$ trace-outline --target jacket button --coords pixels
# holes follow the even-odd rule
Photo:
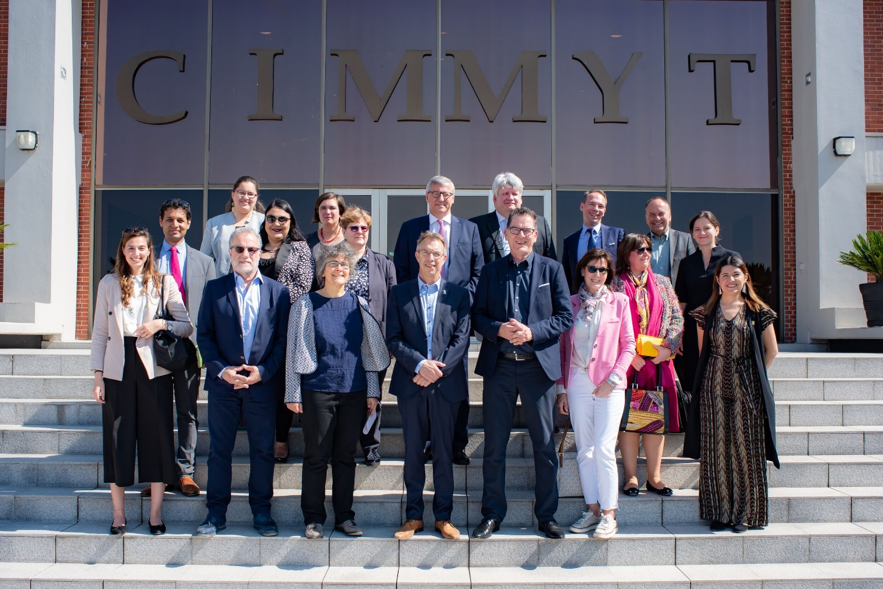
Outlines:
[[[113,314],[112,311],[107,313],[109,314],[107,315],[111,316]]]
[[[593,358],[592,357],[591,362],[593,362],[597,359]]]
[[[245,360],[244,356],[241,356],[241,360]]]
[[[596,348],[598,347],[598,345],[596,342],[593,347]]]
[[[110,335],[109,337],[108,335],[107,340],[110,341],[111,339]]]

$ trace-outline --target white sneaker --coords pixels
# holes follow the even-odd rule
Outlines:
[[[617,533],[618,525],[616,520],[612,514],[603,514],[600,523],[598,524],[593,537],[596,539],[609,539]]]
[[[570,527],[570,531],[577,534],[586,533],[596,528],[601,520],[601,515],[595,515],[590,511],[583,511],[581,515]]]

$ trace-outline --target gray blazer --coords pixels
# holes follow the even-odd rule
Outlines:
[[[285,403],[302,403],[301,374],[312,374],[318,368],[312,304],[309,294],[305,294],[292,304],[289,318],[286,363],[286,382]],[[386,370],[390,364],[390,356],[379,324],[369,311],[367,301],[358,296],[363,328],[363,337],[361,345],[362,362],[367,378],[367,397],[380,399],[378,372]]]
[[[214,260],[186,243],[186,257],[184,283],[186,298],[185,306],[193,324],[193,332],[190,336],[191,341],[196,345],[196,334],[199,311],[206,282],[217,278]],[[155,258],[159,258],[161,245],[155,249]]]
[[[683,259],[696,251],[696,245],[691,236],[687,233],[670,228],[669,232],[670,246],[669,250],[671,274],[669,277],[672,283],[675,284],[680,264]],[[648,237],[651,236],[651,232],[647,232]]]

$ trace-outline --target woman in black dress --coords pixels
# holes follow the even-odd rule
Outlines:
[[[684,329],[682,353],[675,357],[675,368],[683,388],[688,391],[693,391],[695,374],[699,356],[696,322],[694,318],[687,312],[705,305],[714,290],[714,279],[715,269],[719,261],[725,257],[734,255],[740,257],[738,253],[724,248],[718,245],[720,225],[714,214],[709,211],[702,211],[691,219],[689,225],[690,233],[700,249],[682,260],[678,273],[675,290],[684,319]]]

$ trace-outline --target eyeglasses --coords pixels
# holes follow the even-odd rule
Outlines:
[[[290,221],[290,217],[285,216],[281,216],[267,215],[265,220],[271,224],[278,222],[283,224]]]
[[[651,251],[653,250],[649,247],[644,246],[644,247],[637,248],[635,251],[640,254],[649,253],[653,252]]]
[[[343,269],[349,269],[349,262],[332,261],[328,261],[326,265],[332,269],[342,268]]]
[[[605,274],[609,271],[607,267],[599,267],[592,265],[586,266],[586,271],[588,274],[592,274],[596,273]]]
[[[433,259],[439,259],[446,255],[444,252],[433,251],[422,249],[417,252],[423,257]]]
[[[247,251],[250,256],[252,256],[259,252],[260,252],[260,248],[254,247],[232,246],[231,249],[237,254],[241,254]]]
[[[448,199],[453,197],[455,193],[443,191],[431,191],[426,193],[436,200]]]
[[[253,200],[259,195],[253,192],[239,191],[235,191],[235,193],[238,197],[242,199]]]
[[[522,235],[529,237],[536,232],[536,228],[513,227],[509,227],[508,230],[511,234],[515,236]]]
[[[350,231],[354,233],[358,233],[363,232],[367,233],[369,231],[370,227],[371,226],[361,225],[349,225],[348,227]]]
[[[147,228],[143,226],[134,226],[123,229],[122,235],[126,235],[138,232],[149,233]]]

